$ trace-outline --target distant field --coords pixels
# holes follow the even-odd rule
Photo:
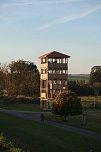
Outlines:
[[[23,149],[23,150],[27,150],[27,152],[69,152],[91,152],[89,151],[100,152],[101,150],[101,142],[92,138],[81,136],[81,135],[66,131],[63,130],[58,128],[53,127],[43,124],[37,123],[33,121],[23,119],[10,115],[2,113],[0,113],[0,132],[4,133],[4,134],[10,141],[14,142],[16,146]]]
[[[82,101],[94,101],[101,102],[101,96],[96,97],[92,96],[83,96],[81,97]]]
[[[96,97],[92,96],[82,96],[81,98],[82,104],[86,106],[90,106],[92,104],[97,104],[97,108],[100,108],[101,106],[101,96]]]
[[[68,80],[77,81],[84,80],[86,82],[90,81],[89,80],[89,75],[87,74],[69,74],[68,79]]]

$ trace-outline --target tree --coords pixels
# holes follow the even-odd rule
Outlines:
[[[54,101],[52,106],[52,110],[53,114],[55,114],[59,115],[64,116],[64,117],[66,121],[67,116],[70,115],[78,115],[82,113],[82,107],[80,98],[78,98],[78,96],[73,92],[69,90],[67,92],[63,92],[61,93],[57,96],[56,97]]]
[[[80,81],[70,81],[69,80],[68,85],[69,90],[70,90],[74,92],[79,96],[90,96],[94,94],[94,90],[92,86],[93,85],[91,85],[88,83],[84,83]]]
[[[6,88],[7,76],[7,68],[6,64],[3,64],[3,66],[0,62],[0,95],[4,95],[5,90],[6,92]]]
[[[76,93],[77,94],[81,93],[80,92],[80,86],[78,82],[76,81],[70,81],[69,80],[68,85],[69,90],[70,90]]]
[[[97,83],[95,82],[100,82],[101,84],[101,66],[96,66],[92,67],[89,79],[89,83],[92,84]]]
[[[14,62],[16,61],[11,62],[11,64],[9,64],[9,69],[10,71],[8,75],[9,82],[8,91],[9,95],[19,95],[34,96],[32,95],[36,96],[39,96],[39,87],[40,89],[39,84],[40,84],[39,81],[40,79],[39,72],[36,65],[33,63],[28,61],[18,60],[18,61]]]

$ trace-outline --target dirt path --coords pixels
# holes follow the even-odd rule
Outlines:
[[[73,132],[81,135],[93,138],[100,140],[101,140],[101,134],[99,133],[98,133],[84,129],[74,127],[67,125],[65,125],[58,123],[52,121],[44,120],[44,124],[45,124],[59,128],[63,129],[67,131]],[[33,120],[42,124],[41,119],[40,121],[40,117],[41,113],[43,113],[43,112],[34,112],[22,111],[11,110],[1,109],[0,107],[0,112],[3,112],[14,115],[18,117],[26,119]],[[48,112],[45,112],[44,111],[44,115],[51,114],[50,112],[46,113]]]

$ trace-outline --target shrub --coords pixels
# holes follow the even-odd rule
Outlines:
[[[78,115],[82,113],[82,109],[81,100],[75,93],[69,90],[70,91],[60,93],[55,99],[52,106],[52,110],[53,114],[55,114],[59,115],[64,116],[64,117],[66,121],[66,117],[69,115]]]
[[[0,134],[0,150],[7,152],[25,152],[23,150],[19,148],[15,148],[13,144],[11,143],[13,142],[8,141],[6,137],[2,134]]]

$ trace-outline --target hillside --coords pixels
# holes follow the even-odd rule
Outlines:
[[[89,74],[70,74],[69,73],[68,80],[75,81],[82,81],[80,80],[84,81],[83,80],[86,82],[90,81],[89,80]]]

